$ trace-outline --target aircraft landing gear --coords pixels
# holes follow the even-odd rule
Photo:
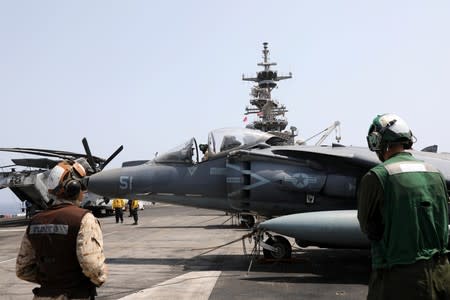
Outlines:
[[[291,258],[292,248],[290,243],[285,237],[278,235],[271,236],[263,243],[261,243],[263,250],[264,257],[267,259],[287,259]],[[266,247],[267,244],[270,247]]]
[[[255,224],[255,217],[252,215],[244,214],[246,215],[240,215],[241,219],[242,220],[240,222],[242,226],[245,226],[252,229]]]
[[[248,268],[247,274],[249,273],[253,263],[254,259],[258,257],[262,247],[263,254],[265,259],[278,260],[286,260],[291,258],[292,252],[292,247],[289,241],[284,237],[280,235],[276,235],[272,236],[269,232],[262,230],[255,230],[255,228],[252,232],[242,237],[244,251],[245,255],[250,256],[250,264]],[[255,243],[251,254],[247,254],[244,238],[248,238],[250,241],[253,239]],[[269,238],[263,241],[265,234]]]

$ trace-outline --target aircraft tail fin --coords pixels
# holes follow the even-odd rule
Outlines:
[[[426,147],[421,150],[423,152],[428,152],[437,153],[438,147],[438,145],[433,145]]]

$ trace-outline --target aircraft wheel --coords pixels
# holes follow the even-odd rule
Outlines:
[[[255,224],[255,219],[253,215],[242,215],[241,218],[241,225],[246,226],[249,228],[253,228],[253,227]]]
[[[282,236],[278,235],[277,235],[270,238],[269,238],[264,242],[267,244],[277,249],[277,251],[273,252],[267,249],[263,249],[263,253],[265,258],[268,259],[287,259],[291,258],[292,248],[290,243],[287,239]]]

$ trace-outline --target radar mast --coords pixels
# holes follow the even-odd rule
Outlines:
[[[256,73],[256,77],[248,77],[242,76],[242,80],[247,81],[251,81],[256,83],[251,89],[251,97],[250,101],[251,107],[247,106],[246,109],[245,115],[256,114],[257,119],[248,125],[246,127],[256,129],[276,135],[284,139],[287,144],[293,144],[297,129],[291,126],[290,131],[284,131],[288,123],[285,113],[288,111],[285,105],[281,104],[276,100],[272,99],[271,92],[276,87],[278,81],[292,78],[292,72],[284,76],[279,76],[276,70],[272,70],[270,66],[276,66],[277,62],[270,62],[269,57],[268,43],[264,41],[262,53],[263,62],[257,64],[265,69]]]

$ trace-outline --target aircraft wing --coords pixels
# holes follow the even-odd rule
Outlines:
[[[307,146],[287,147],[283,146],[273,147],[267,149],[263,149],[259,151],[249,151],[241,150],[234,153],[235,157],[240,157],[247,161],[253,158],[263,159],[264,156],[268,159],[277,159],[307,162],[312,166],[319,168],[324,168],[331,165],[338,168],[346,169],[350,167],[355,167],[366,172],[376,165],[380,163],[375,153],[364,147],[359,147],[334,145],[332,146]],[[450,191],[450,153],[435,153],[423,151],[418,151],[410,150],[414,157],[425,162],[429,163],[438,169],[443,175]]]
[[[371,152],[368,148],[358,147],[349,147],[337,145],[331,146],[274,146],[266,149],[262,149],[257,151],[239,150],[231,153],[232,156],[251,156],[268,157],[271,159],[283,159],[307,161],[322,161],[326,162],[335,161],[341,161],[363,167],[371,167],[380,163],[375,153]]]
[[[441,172],[446,180],[447,184],[447,186],[450,190],[450,154],[448,153],[436,153],[420,151],[411,151],[412,153],[416,158],[424,161],[431,164]]]

